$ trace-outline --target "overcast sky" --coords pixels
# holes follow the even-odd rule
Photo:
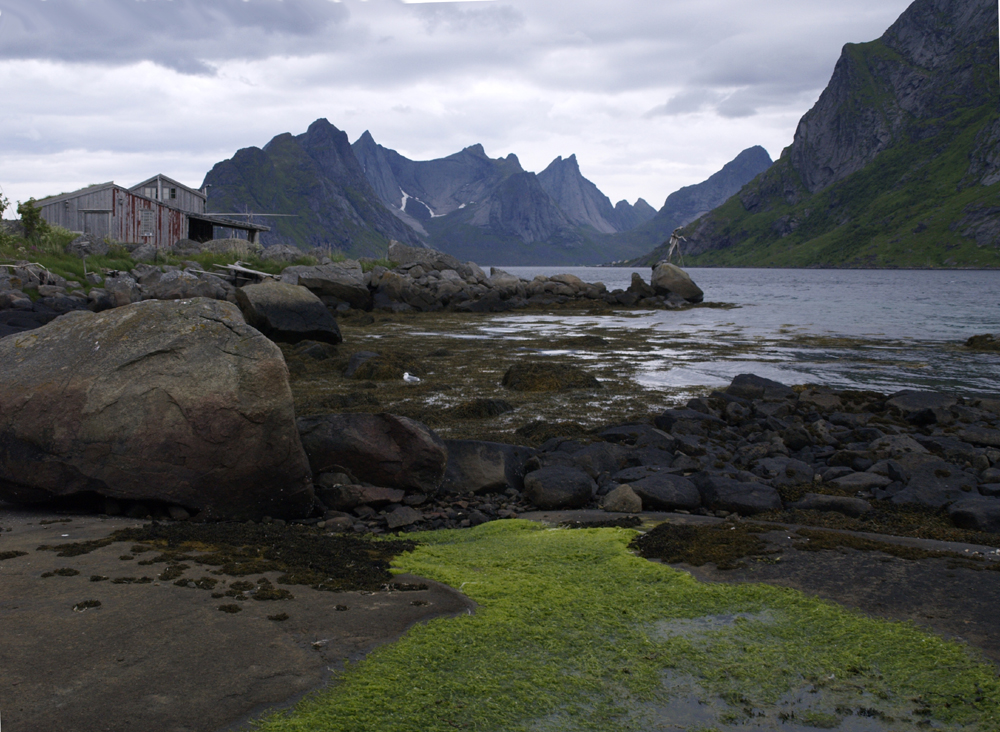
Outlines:
[[[746,147],[761,144],[775,157],[790,143],[797,122],[826,85],[844,43],[877,39],[909,4],[906,0],[486,0],[471,2],[408,2],[389,0],[0,0],[0,185],[12,203],[110,180],[129,185],[160,172],[197,187],[211,166],[247,146],[262,146],[280,132],[302,133],[315,118],[324,117],[355,140],[368,128],[379,143],[418,161],[447,155],[478,142],[492,158],[516,153],[525,169],[540,172],[554,157],[576,154],[583,173],[614,201],[644,197],[657,209],[676,188],[703,180]]]

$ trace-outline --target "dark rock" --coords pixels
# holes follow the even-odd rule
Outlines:
[[[592,389],[601,388],[600,382],[591,374],[577,367],[565,364],[536,361],[537,362],[520,362],[509,367],[502,380],[502,385],[514,391],[535,392],[558,391],[574,389]]]
[[[806,430],[799,427],[792,427],[781,432],[780,435],[786,446],[791,450],[797,452],[806,448],[812,445],[812,438]]]
[[[813,467],[799,460],[789,458],[773,457],[760,460],[752,472],[756,475],[770,481],[774,488],[791,487],[812,484],[815,472]]]
[[[894,495],[891,500],[896,504],[913,503],[934,508],[938,508],[965,497],[971,491],[975,490],[976,481],[956,466],[950,464],[933,455],[911,453],[899,457],[897,461],[910,476],[905,488]]]
[[[794,509],[838,512],[853,517],[858,517],[871,510],[871,504],[859,498],[811,493],[806,493],[801,500],[789,505],[788,508]]]
[[[662,451],[671,452],[676,449],[676,441],[673,436],[662,430],[646,424],[636,424],[634,425],[624,425],[607,428],[599,433],[600,437],[608,442],[640,448],[652,447]]]
[[[199,511],[202,518],[254,519],[266,515],[292,517],[307,516],[313,502],[311,478],[295,425],[292,399],[283,358],[277,346],[247,325],[234,304],[197,299],[184,302],[145,302],[99,313],[71,312],[28,335],[0,340],[0,497],[17,502],[31,502],[85,491],[135,500],[155,500]]]
[[[588,504],[597,490],[597,485],[587,473],[578,468],[559,466],[550,466],[541,468],[525,476],[524,482],[525,488],[524,492],[525,498],[538,508],[548,510],[581,508]]]
[[[441,492],[459,494],[469,493],[480,494],[502,492],[511,488],[520,491],[524,486],[524,465],[536,451],[531,448],[484,441],[466,440],[445,440],[448,458],[444,479],[440,487]]]
[[[842,490],[861,491],[868,491],[878,488],[883,488],[893,481],[888,477],[876,473],[866,472],[853,472],[828,481]]]
[[[668,432],[673,432],[678,423],[687,422],[698,424],[725,426],[725,421],[713,415],[690,409],[667,409],[660,415],[655,418],[655,426],[661,430]]]
[[[316,488],[317,496],[328,509],[339,511],[348,511],[362,505],[367,505],[379,507],[404,501],[404,491],[398,489],[372,486],[336,483],[328,486],[320,486]]]
[[[740,374],[735,377],[727,389],[726,393],[746,399],[752,400],[761,399],[769,400],[794,399],[797,395],[790,387],[775,381],[751,374]]]
[[[774,488],[758,483],[743,482],[719,476],[709,476],[700,481],[699,487],[703,505],[712,510],[722,510],[743,515],[749,515],[774,510],[781,510],[782,506],[780,496]]]
[[[910,390],[904,390],[891,395],[886,401],[886,406],[892,412],[898,414],[911,423],[918,425],[933,424],[940,421],[949,422],[952,418],[948,410],[957,404],[957,398],[949,395],[933,392]]]
[[[991,497],[976,496],[961,499],[949,506],[948,513],[954,524],[959,528],[993,533],[1000,533],[1000,499]]]
[[[249,285],[236,289],[236,300],[248,323],[273,340],[294,343],[306,339],[334,344],[343,341],[336,320],[317,296],[304,287],[270,280],[257,284]]]
[[[949,437],[937,435],[930,436],[914,435],[914,439],[926,449],[948,461],[959,462],[973,462],[982,453],[981,449],[974,448],[966,442]]]
[[[688,510],[695,510],[701,506],[701,494],[693,482],[684,477],[664,472],[659,472],[637,480],[632,480],[628,484],[640,499],[645,509],[650,510],[661,510],[672,511],[677,509]]]
[[[344,375],[348,378],[353,378],[358,369],[366,362],[379,356],[379,353],[368,351],[360,351],[351,355],[346,369]]]
[[[424,519],[423,513],[409,506],[400,506],[393,511],[386,514],[386,522],[388,530],[393,530],[414,524]]]
[[[986,428],[984,427],[969,427],[958,432],[959,438],[965,442],[986,447],[1000,448],[1000,430]]]
[[[297,423],[303,445],[314,473],[325,472],[335,466],[343,466],[363,481],[378,485],[433,494],[442,482],[447,461],[447,450],[442,440],[425,425],[407,418],[389,414],[359,414],[332,414],[298,418]]]
[[[1000,497],[1000,481],[995,483],[990,483],[980,484],[978,487],[979,493],[984,496],[993,497]]]
[[[622,446],[603,442],[598,442],[583,446],[570,452],[564,449],[554,453],[543,453],[538,456],[541,465],[571,465],[583,469],[595,480],[603,473],[614,473],[620,470],[625,464],[628,454],[628,450]]]

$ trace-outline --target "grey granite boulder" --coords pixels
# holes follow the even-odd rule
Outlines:
[[[370,309],[372,305],[372,296],[365,282],[360,264],[352,259],[341,262],[312,266],[294,266],[285,268],[282,273],[282,282],[305,287],[321,297],[333,297],[340,301],[349,303],[355,309]]]
[[[704,292],[692,280],[684,270],[668,262],[661,262],[654,267],[651,277],[651,285],[656,294],[663,295],[675,294],[692,303],[701,303],[704,298]]]
[[[158,500],[196,511],[203,518],[305,517],[312,508],[313,495],[309,465],[299,439],[285,364],[279,348],[248,325],[234,304],[196,298],[186,302],[143,302],[97,313],[80,311],[66,314],[42,328],[0,340],[0,499],[29,503],[89,491],[114,499]]]
[[[303,445],[314,473],[326,472],[336,467],[346,468],[360,480],[381,486],[428,493],[435,493],[443,480],[447,459],[447,449],[443,441],[425,425],[414,420],[390,414],[359,414],[331,414],[299,418],[297,422]]]
[[[343,341],[336,320],[318,297],[305,287],[272,280],[268,280],[259,284],[247,285],[236,290],[236,300],[248,323],[273,340],[291,343],[308,340],[337,344]]]

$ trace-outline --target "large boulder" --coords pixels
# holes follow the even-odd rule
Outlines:
[[[698,482],[704,504],[708,509],[733,512],[743,515],[751,515],[763,512],[783,509],[779,493],[772,487],[758,483],[746,482],[719,476],[707,476]]]
[[[365,282],[361,266],[358,262],[351,260],[341,262],[312,266],[294,266],[285,268],[282,272],[282,282],[305,287],[320,297],[333,297],[340,301],[348,303],[351,307],[359,309],[370,309],[372,305],[372,296]]]
[[[642,501],[642,505],[647,509],[653,509],[671,511],[678,509],[687,510],[695,510],[701,506],[701,497],[698,489],[693,482],[681,476],[664,472],[656,472],[638,480],[633,480],[629,484],[634,492]]]
[[[261,255],[261,260],[268,261],[292,262],[305,256],[305,253],[300,249],[296,247],[284,244],[278,244],[272,246],[266,247]]]
[[[1000,499],[994,497],[972,496],[957,501],[948,507],[948,513],[953,522],[960,528],[993,533],[1000,533]]]
[[[412,264],[421,264],[427,269],[433,269],[438,271],[449,270],[462,270],[462,264],[457,258],[440,251],[428,248],[409,247],[397,241],[391,241],[387,251],[387,258],[401,266]]]
[[[308,515],[314,501],[309,466],[297,433],[286,367],[279,348],[247,324],[234,304],[196,298],[186,302],[143,302],[98,313],[72,312],[41,328],[0,341],[0,499],[29,503],[88,491],[116,499],[155,500],[181,505],[205,518],[256,519],[265,516],[296,517]]]
[[[597,485],[585,471],[573,467],[551,466],[541,468],[528,474],[524,480],[526,498],[535,506],[541,509],[549,510],[582,508],[589,503],[597,489]]]
[[[679,267],[667,262],[660,262],[653,269],[651,280],[651,286],[658,295],[668,295],[673,293],[692,303],[699,303],[703,301],[704,293],[691,279],[687,273]]]
[[[359,414],[330,414],[298,418],[297,425],[313,472],[317,474],[345,468],[360,480],[380,486],[427,493],[434,493],[442,482],[448,458],[447,448],[442,440],[424,424],[404,417],[388,414]]]
[[[535,452],[532,448],[475,440],[446,440],[448,460],[441,492],[459,494],[471,493],[480,494],[502,492],[509,489],[522,490],[524,485],[524,465]]]
[[[162,274],[154,281],[147,285],[142,287],[142,298],[160,300],[179,300],[204,297],[215,299],[226,299],[227,291],[227,283],[213,275],[205,275],[200,277],[186,270],[174,270]]]
[[[246,319],[249,323],[270,338],[281,342],[296,343],[302,340],[311,340],[337,344],[343,340],[335,319],[319,298],[305,287],[269,279],[259,284],[247,285],[236,290],[236,300]]]

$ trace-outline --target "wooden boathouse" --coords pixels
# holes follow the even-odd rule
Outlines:
[[[164,175],[156,175],[128,189],[111,181],[36,201],[45,221],[69,230],[125,243],[152,243],[158,248],[171,247],[177,240],[186,238],[201,242],[213,239],[216,226],[245,233],[251,243],[256,242],[260,232],[269,231],[269,227],[236,220],[206,212],[207,196],[205,192],[188,187]]]

